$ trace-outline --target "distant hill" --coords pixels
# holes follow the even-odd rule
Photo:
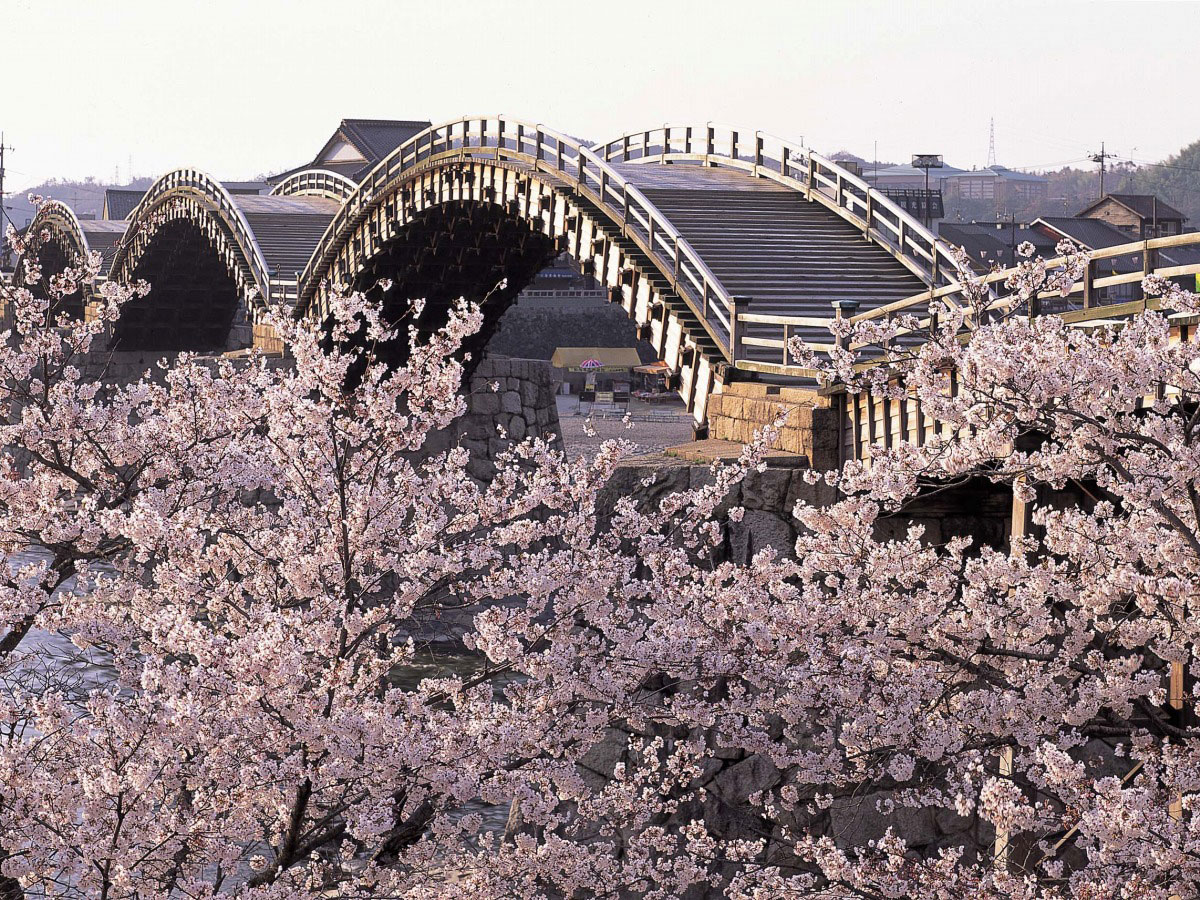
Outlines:
[[[11,220],[18,228],[22,228],[32,219],[34,212],[33,207],[26,197],[31,194],[66,202],[80,216],[91,215],[99,219],[103,204],[105,190],[111,187],[135,190],[147,190],[155,180],[148,176],[135,179],[128,184],[118,185],[99,182],[92,177],[79,181],[53,179],[15,194],[10,193],[5,199],[5,211]]]

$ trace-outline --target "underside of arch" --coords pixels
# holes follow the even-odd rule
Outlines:
[[[114,261],[110,278],[127,283],[146,282],[150,291],[144,296],[128,301],[113,329],[113,349],[125,351],[179,351],[218,352],[243,348],[250,344],[249,305],[261,290],[247,261],[246,253],[220,215],[201,198],[182,192],[138,214],[123,252]]]
[[[242,304],[240,287],[222,256],[202,227],[188,218],[175,218],[159,226],[133,266],[130,278],[134,282],[144,280],[150,285],[150,293],[128,302],[114,327],[113,350],[185,351],[218,351],[228,349],[231,328]]]
[[[417,298],[424,302],[415,324],[421,336],[429,336],[447,322],[450,310],[460,297],[479,304],[484,314],[484,326],[466,342],[462,350],[470,355],[468,374],[490,340],[504,311],[513,303],[521,290],[557,255],[558,242],[494,204],[455,201],[425,209],[410,219],[396,234],[384,242],[356,275],[351,286],[379,303],[388,322],[401,324],[410,313],[410,302]],[[389,360],[402,365],[409,351],[407,335],[388,350]]]
[[[707,394],[727,375],[718,343],[673,289],[670,275],[659,270],[645,250],[612,219],[551,174],[505,162],[459,159],[426,169],[375,194],[367,208],[342,232],[325,260],[319,261],[302,290],[298,314],[323,316],[325,300],[336,287],[374,290],[380,278],[396,281],[388,295],[374,295],[395,311],[415,297],[439,298],[419,326],[433,327],[445,317],[446,303],[460,296],[481,300],[503,277],[508,279],[506,288],[492,295],[485,305],[485,326],[475,343],[481,347],[491,335],[496,321],[521,289],[558,252],[567,252],[579,262],[582,273],[594,276],[637,323],[639,337],[649,341],[676,374],[676,386],[699,424],[704,421]]]
[[[72,321],[82,320],[84,311],[83,286],[77,286],[69,293],[55,296],[57,292],[51,288],[56,276],[60,276],[69,268],[78,266],[83,262],[76,248],[62,234],[52,234],[45,240],[39,241],[33,252],[42,276],[36,283],[28,285],[33,294],[40,299],[50,301],[49,315],[53,318],[64,313]]]
[[[55,281],[69,268],[77,268],[86,264],[87,244],[74,215],[65,205],[52,201],[43,206],[29,228],[25,255],[18,265],[18,278],[38,299],[50,301],[49,315],[53,318],[64,313],[72,320],[82,319],[84,311],[84,288],[80,284],[67,294],[61,294],[62,286],[54,288]],[[35,280],[25,280],[33,265],[41,275]]]

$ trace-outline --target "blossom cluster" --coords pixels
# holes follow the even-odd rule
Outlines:
[[[95,282],[95,260],[55,282],[89,294],[83,322],[58,314],[52,289],[6,288],[7,331],[0,338],[0,546],[11,564],[0,597],[0,873],[29,895],[73,897],[680,897],[1170,898],[1200,889],[1200,736],[1191,713],[1200,612],[1200,343],[1179,338],[1191,320],[1150,311],[1114,328],[1075,330],[1053,316],[1019,316],[1022,301],[1062,274],[1031,264],[995,317],[985,290],[935,321],[842,328],[845,348],[825,373],[844,388],[914,398],[942,427],[921,446],[902,443],[813,478],[838,488],[833,503],[796,501],[796,546],[734,561],[724,549],[726,523],[746,524],[730,493],[762,471],[776,425],[687,491],[604,499],[625,448],[615,441],[574,462],[542,436],[515,443],[486,485],[471,479],[463,447],[430,453],[426,440],[463,413],[464,340],[481,325],[480,309],[461,302],[433,337],[389,321],[362,294],[335,295],[322,329],[268,310],[291,362],[184,355],[129,384],[85,376],[94,346],[140,288]],[[978,484],[1031,511],[1027,532],[1001,542],[895,526],[928,499]],[[104,663],[102,680],[82,683],[38,648],[50,632]],[[449,622],[464,622],[468,666],[441,666],[429,637]],[[1172,310],[1195,311],[1192,295],[1150,279]],[[372,349],[408,339],[403,366],[377,359]],[[926,327],[920,344],[893,341]],[[856,364],[882,347],[870,370]]]

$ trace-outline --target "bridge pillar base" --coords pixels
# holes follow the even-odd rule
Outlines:
[[[776,422],[780,415],[786,415],[775,449],[806,456],[814,469],[836,468],[839,464],[837,436],[839,417],[827,398],[812,390],[783,387],[756,382],[740,381],[725,384],[720,393],[712,393],[708,399],[708,435],[714,439],[748,443],[763,428]]]

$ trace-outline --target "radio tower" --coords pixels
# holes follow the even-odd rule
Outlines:
[[[994,134],[994,117],[989,119],[989,147],[987,164],[989,168],[996,164]]]

